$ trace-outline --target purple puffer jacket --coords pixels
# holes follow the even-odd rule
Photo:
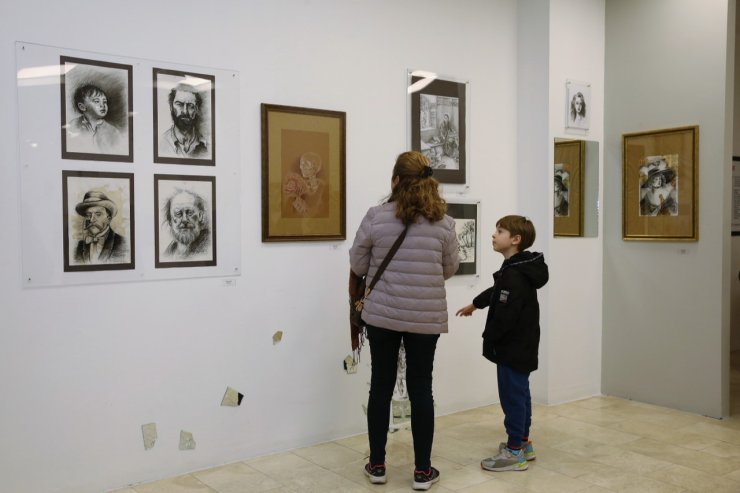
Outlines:
[[[459,263],[457,239],[454,220],[446,215],[442,220],[432,223],[422,217],[410,226],[406,237],[365,303],[362,316],[367,324],[391,330],[427,334],[448,333],[448,318],[445,285],[445,281],[457,271]],[[395,203],[387,203],[369,209],[362,221],[350,252],[351,271],[359,275],[368,275],[368,285],[388,252],[404,228],[402,223],[395,215]]]

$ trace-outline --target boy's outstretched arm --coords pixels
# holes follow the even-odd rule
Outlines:
[[[456,312],[456,316],[471,316],[473,312],[477,309],[473,304],[470,304],[460,309]]]

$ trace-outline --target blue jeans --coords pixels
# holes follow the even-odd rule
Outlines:
[[[521,373],[498,363],[497,368],[498,391],[501,404],[505,416],[504,425],[508,436],[507,445],[511,448],[521,448],[523,439],[529,437],[532,418],[531,396],[529,386],[529,373]]]
[[[428,470],[431,466],[431,453],[434,431],[434,404],[432,392],[432,374],[438,334],[420,334],[394,331],[367,325],[367,334],[370,345],[372,373],[367,412],[371,464],[384,464],[390,417],[390,405],[396,381],[398,357],[402,339],[406,354],[406,380],[411,408],[411,425],[415,457],[415,467],[419,470]]]

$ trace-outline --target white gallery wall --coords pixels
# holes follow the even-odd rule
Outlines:
[[[516,211],[525,200],[518,193],[517,130],[517,2],[477,0],[460,3],[449,0],[348,2],[340,0],[219,1],[197,4],[170,1],[109,3],[87,1],[10,0],[0,3],[0,86],[10,101],[0,118],[4,144],[0,150],[0,206],[6,220],[6,239],[0,243],[0,430],[4,445],[0,458],[0,476],[9,491],[97,492],[363,432],[369,373],[367,351],[357,375],[345,375],[340,364],[349,351],[346,291],[349,246],[364,211],[387,195],[394,156],[406,149],[406,69],[424,69],[470,81],[470,188],[445,187],[447,197],[481,200],[481,278],[461,277],[448,281],[448,301],[453,312],[489,284],[502,259],[490,251],[489,238],[497,218]],[[23,289],[21,281],[19,169],[16,157],[15,41],[237,71],[240,79],[239,115],[241,159],[241,230],[242,275],[230,284],[223,277]],[[268,244],[260,242],[260,104],[264,102],[347,112],[347,241]],[[435,368],[435,395],[438,415],[497,402],[494,367],[479,355],[484,312],[468,320],[451,320],[449,333],[441,338]],[[159,437],[154,449],[144,451],[140,425],[155,421]],[[227,385],[246,395],[240,408],[219,406]],[[559,396],[574,396],[566,379],[579,368],[572,367],[555,377]],[[178,451],[179,430],[193,432],[196,450]],[[548,226],[543,222],[535,249],[548,250]],[[137,227],[151,227],[146,217],[139,213]],[[525,213],[547,218],[548,214],[536,207]],[[283,342],[273,345],[273,333],[284,331]],[[574,385],[590,392],[590,383],[579,380]],[[548,209],[549,198],[535,202]]]
[[[606,2],[604,218],[604,262],[603,393],[720,417],[729,413],[729,336],[730,270],[729,183],[732,144],[734,1],[716,0],[698,2],[687,0],[623,0]],[[700,125],[699,180],[699,242],[623,242],[621,232],[621,134],[688,125]]]
[[[542,335],[547,338],[548,353],[549,403],[557,403],[601,393],[601,353],[602,285],[603,221],[599,218],[598,235],[594,237],[553,237],[553,216],[550,212],[547,234],[549,239],[551,281],[549,287],[548,330]],[[581,139],[598,143],[598,158],[599,177],[603,176],[603,135],[605,0],[551,0],[550,4],[549,85],[549,132],[548,163],[554,163],[554,138]],[[590,84],[590,128],[585,132],[578,130],[566,130],[566,80],[574,80]],[[548,167],[549,198],[552,194],[553,166]],[[592,201],[587,201],[583,207],[592,211],[598,206]]]

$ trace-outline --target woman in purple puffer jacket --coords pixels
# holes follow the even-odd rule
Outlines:
[[[434,430],[434,413],[432,391],[432,373],[435,350],[439,334],[448,332],[448,318],[445,283],[458,269],[458,244],[453,219],[446,214],[446,203],[439,195],[437,180],[432,177],[433,171],[423,153],[412,151],[399,154],[393,170],[390,197],[386,203],[370,208],[361,223],[350,251],[351,270],[358,276],[367,275],[368,286],[391,247],[408,225],[407,235],[374,288],[365,301],[362,316],[367,326],[367,335],[370,342],[372,377],[367,411],[370,457],[364,471],[372,483],[386,483],[385,449],[389,424],[389,410],[396,378],[399,348],[402,341],[406,352],[406,380],[412,408],[411,421],[415,456],[414,489],[426,490],[439,480],[439,471],[431,466],[431,452]]]

